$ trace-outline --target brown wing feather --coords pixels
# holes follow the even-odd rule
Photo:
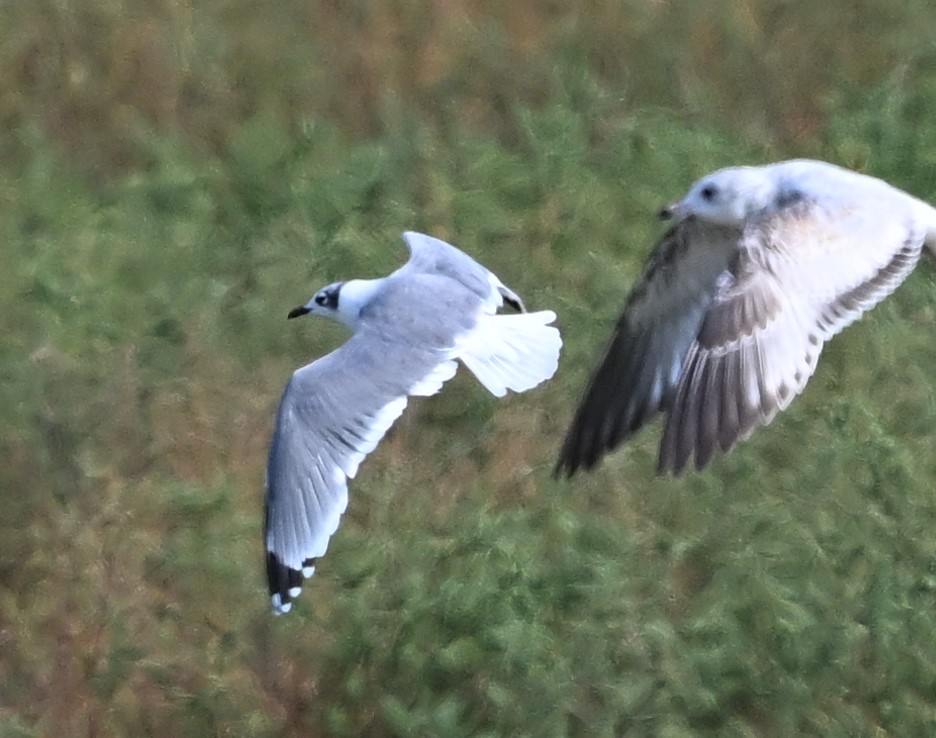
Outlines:
[[[806,205],[780,213],[753,227],[744,237],[732,274],[719,280],[718,290],[701,322],[697,340],[689,348],[668,415],[660,450],[659,471],[681,473],[692,459],[698,469],[705,467],[718,447],[726,452],[760,426],[767,424],[802,391],[814,371],[823,343],[886,297],[904,280],[919,259],[924,234],[906,223],[869,220],[857,211],[847,213],[834,222],[815,207]]]
[[[740,231],[688,219],[668,231],[651,254],[642,277],[633,290],[602,357],[592,375],[564,442],[555,473],[572,475],[578,468],[592,468],[604,453],[616,447],[668,407],[679,378],[685,354],[695,339],[700,323],[715,292],[717,276],[726,270],[735,252]]]

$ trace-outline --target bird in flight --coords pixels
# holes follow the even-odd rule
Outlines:
[[[823,162],[795,160],[768,165],[725,168],[698,180],[683,199],[662,210],[659,216],[673,223],[652,252],[588,384],[561,449],[555,472],[558,477],[593,468],[604,454],[626,441],[659,413],[666,414],[657,471],[679,475],[692,462],[701,471],[719,449],[726,453],[760,426],[768,425],[806,386],[825,342],[895,290],[918,263],[923,246],[936,255],[936,209],[883,181]]]
[[[403,411],[409,396],[432,396],[455,374],[459,359],[496,397],[533,388],[554,375],[562,342],[552,311],[526,312],[521,299],[496,276],[457,248],[427,235],[407,231],[403,236],[410,250],[409,262],[385,278],[339,282],[323,288],[306,304],[291,310],[289,318],[310,314],[326,316],[348,326],[354,335],[335,351],[294,372],[281,399],[268,457],[264,532],[269,590],[275,614],[288,613],[305,577],[311,576],[348,504],[348,481]],[[518,312],[497,314],[504,303]]]

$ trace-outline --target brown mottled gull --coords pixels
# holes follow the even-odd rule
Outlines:
[[[660,473],[681,473],[691,461],[701,470],[719,449],[725,453],[759,427],[767,424],[799,394],[812,374],[824,343],[892,292],[914,268],[924,246],[936,254],[936,209],[880,180],[822,162],[797,160],[763,166],[726,168],[698,180],[684,199],[661,211],[661,217],[675,221],[651,255],[584,394],[562,448],[556,470],[558,476],[593,467],[605,452],[613,450],[661,412],[666,415],[658,466]]]

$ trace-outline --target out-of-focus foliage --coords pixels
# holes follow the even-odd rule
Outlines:
[[[444,0],[334,0],[281,2],[267,12],[244,0],[212,0],[196,3],[179,0],[96,0],[84,3],[40,1],[0,5],[0,125],[7,129],[33,120],[75,160],[103,170],[134,169],[151,161],[139,139],[141,128],[182,137],[214,153],[226,147],[244,119],[261,112],[281,120],[293,133],[303,120],[328,118],[356,137],[379,136],[414,118],[451,133],[469,128],[510,139],[518,134],[515,109],[545,104],[563,90],[576,108],[594,94],[614,101],[615,113],[595,124],[616,129],[635,108],[649,104],[679,111],[679,115],[760,138],[802,145],[821,134],[830,97],[859,93],[911,60],[931,68],[933,17],[929,0],[857,0],[848,4],[766,0],[742,0],[726,3],[632,0]]]
[[[578,394],[659,227],[651,215],[701,173],[729,163],[811,155],[880,175],[925,199],[936,200],[936,25],[925,2],[852,4],[616,2],[286,2],[267,12],[242,2],[4,3],[0,43],[0,418],[0,736],[239,735],[649,736],[732,735],[905,736],[936,731],[936,384],[936,280],[925,263],[889,301],[831,343],[805,393],[782,416],[704,474],[673,480],[652,477],[658,430],[651,429],[589,476],[555,483],[548,473]],[[291,369],[336,347],[346,333],[324,321],[285,323],[286,312],[328,281],[387,273],[405,259],[401,230],[423,230],[453,241],[489,266],[536,308],[556,308],[566,343],[558,376],[539,390],[496,402],[464,371],[437,397],[417,400],[353,480],[350,511],[292,615],[272,618],[262,578],[262,471],[275,403]]]

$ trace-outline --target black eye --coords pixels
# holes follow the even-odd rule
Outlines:
[[[326,296],[322,293],[318,293],[314,298],[315,303],[319,305],[324,305],[326,301]]]
[[[717,193],[716,187],[712,185],[707,185],[703,187],[700,193],[703,199],[707,201],[712,201],[715,197]]]

